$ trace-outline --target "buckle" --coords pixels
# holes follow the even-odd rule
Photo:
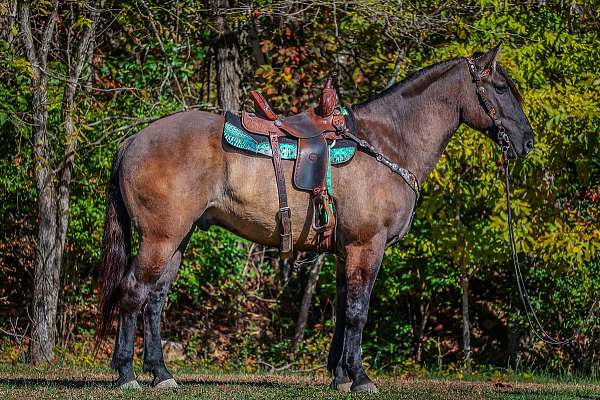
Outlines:
[[[280,217],[281,220],[282,218],[282,214],[288,214],[286,215],[288,219],[291,218],[291,211],[290,207],[283,207],[279,209],[278,213]]]

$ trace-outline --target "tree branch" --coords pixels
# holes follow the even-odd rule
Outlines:
[[[154,17],[145,0],[139,0],[145,12],[147,13],[151,27],[155,37],[157,40],[162,53],[164,55],[167,68],[168,75],[173,77],[178,91],[179,97],[176,95],[184,108],[185,110],[186,105],[183,92],[181,86],[177,77],[173,70],[166,51],[159,33],[154,21]]]
[[[21,30],[21,35],[23,43],[25,48],[25,52],[28,60],[33,66],[38,64],[37,54],[34,43],[30,20],[30,11],[28,2],[27,1],[20,2],[19,17],[19,22]],[[37,69],[34,66],[34,71]]]
[[[55,22],[57,16],[58,10],[58,0],[54,0],[51,13],[45,27],[41,44],[38,53],[40,65],[45,68],[47,61],[47,56],[49,51],[52,38],[54,32]]]

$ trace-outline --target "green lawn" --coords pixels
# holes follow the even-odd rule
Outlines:
[[[148,388],[149,376],[145,375],[140,376],[139,380],[143,387],[142,391],[132,391],[124,392],[111,388],[111,382],[115,375],[105,371],[100,372],[92,369],[33,369],[5,367],[0,368],[0,400],[13,399],[93,399],[246,399],[336,399],[354,397],[365,397],[369,395],[353,395],[337,393],[327,388],[328,378],[324,375],[307,376],[299,375],[199,374],[176,374],[181,387],[174,390],[162,391]],[[451,380],[405,379],[390,377],[380,377],[375,380],[380,390],[380,394],[368,396],[373,399],[579,399],[600,399],[600,385],[584,384],[495,382],[471,382]]]

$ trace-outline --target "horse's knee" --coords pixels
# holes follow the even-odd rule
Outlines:
[[[348,328],[357,328],[362,329],[365,325],[367,321],[368,315],[368,307],[364,301],[357,301],[348,305],[346,312],[346,324]]]

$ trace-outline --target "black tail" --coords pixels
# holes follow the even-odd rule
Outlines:
[[[99,316],[96,343],[96,351],[104,338],[113,321],[115,308],[117,303],[118,286],[127,269],[131,247],[131,222],[122,197],[119,184],[119,172],[121,161],[124,151],[127,147],[128,141],[125,141],[121,146],[113,162],[111,176],[107,191],[107,201],[101,259],[98,277]]]

